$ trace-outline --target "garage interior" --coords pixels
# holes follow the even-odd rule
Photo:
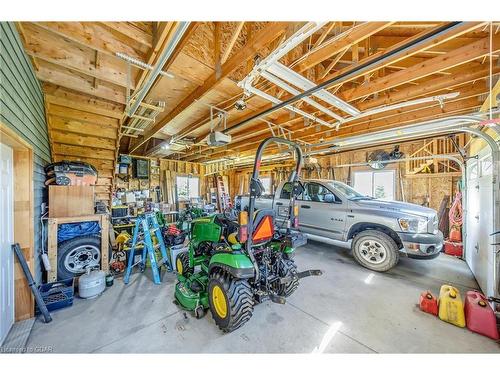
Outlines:
[[[0,22],[0,141],[2,161],[1,240],[1,353],[499,353],[498,328],[500,321],[500,174],[499,123],[500,22],[331,21],[327,22],[253,22],[157,21],[153,22]],[[197,223],[208,223],[215,216],[238,224],[236,243],[223,234],[218,240],[229,246],[212,243],[211,257],[233,254],[252,260],[241,227],[255,234],[272,217],[272,237],[282,249],[289,245],[296,256],[282,259],[296,264],[298,271],[315,270],[288,296],[254,294],[253,310],[243,324],[222,319],[232,313],[231,302],[219,308],[216,289],[251,285],[228,268],[209,268],[209,283],[207,302],[200,298],[193,309],[186,308],[178,294],[192,282],[190,276],[210,263],[209,255],[193,255]],[[407,255],[413,250],[384,224],[391,218],[403,225],[394,215],[416,209],[435,214],[435,233],[443,233],[444,244],[429,246],[415,259]],[[331,213],[342,208],[314,190],[334,179],[380,205],[347,210],[343,219],[318,219],[320,212],[303,203],[308,199]],[[396,246],[394,264],[380,273],[352,255],[362,231],[378,231]],[[301,148],[300,193],[290,195],[286,235],[278,226],[279,208],[263,209],[265,202],[277,202],[297,167],[292,143]],[[466,313],[469,291],[480,291],[481,325],[491,318],[497,338],[473,330],[473,312]],[[466,302],[464,324],[447,321],[440,316],[447,296],[457,303],[456,292]],[[423,311],[418,299],[429,291],[439,299],[439,318]],[[51,317],[48,323],[19,259],[24,258]],[[269,137],[281,138],[286,144],[270,143],[256,163],[259,145]],[[355,214],[371,217],[352,230],[346,225]],[[294,248],[290,235],[301,231],[308,243]],[[335,232],[342,224],[341,235],[321,238],[320,231]],[[178,264],[179,254],[184,254],[187,263]],[[11,249],[18,243],[22,258]],[[221,291],[223,301],[229,300],[229,292]],[[443,292],[442,285],[452,286],[452,292]]]

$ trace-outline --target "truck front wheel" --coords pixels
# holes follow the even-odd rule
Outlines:
[[[387,271],[395,266],[399,260],[399,249],[395,241],[390,236],[383,232],[378,230],[366,230],[357,234],[352,241],[352,249],[353,255],[356,261],[363,266],[374,271],[383,272]]]

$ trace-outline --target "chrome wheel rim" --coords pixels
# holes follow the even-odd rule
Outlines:
[[[372,239],[368,239],[363,241],[360,245],[360,254],[362,258],[371,264],[379,264],[385,261],[387,257],[387,251],[383,245],[378,241]]]
[[[96,246],[92,245],[83,245],[74,248],[67,254],[64,260],[64,265],[67,270],[73,273],[79,274],[85,272],[85,268],[91,268],[99,265],[100,255],[100,250]]]

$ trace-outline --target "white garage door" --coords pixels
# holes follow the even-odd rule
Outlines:
[[[492,170],[491,155],[480,155],[479,160],[471,159],[467,162],[467,167],[468,187],[466,223],[467,227],[466,250],[466,260],[476,279],[483,292],[487,295],[494,295],[494,249],[491,245],[493,239],[490,235],[493,231]]]

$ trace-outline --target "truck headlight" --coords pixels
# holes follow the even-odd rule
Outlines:
[[[401,218],[403,219],[398,219],[399,224],[403,232],[416,233],[426,233],[427,231],[427,222],[426,220],[414,219],[409,219]]]

